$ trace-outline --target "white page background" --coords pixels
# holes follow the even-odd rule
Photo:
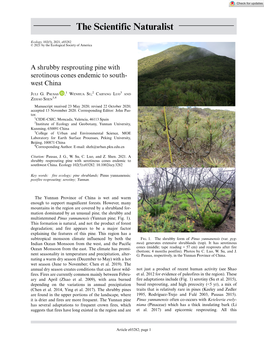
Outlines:
[[[262,252],[263,245],[262,206],[263,189],[253,187],[262,181],[262,149],[263,113],[261,107],[263,96],[263,57],[262,53],[263,29],[263,8],[228,8],[228,1],[216,1],[209,3],[204,1],[183,3],[171,2],[141,2],[129,4],[115,1],[93,4],[82,1],[57,3],[49,1],[39,3],[30,1],[26,4],[9,4],[5,11],[6,17],[1,26],[2,51],[3,55],[1,59],[3,80],[1,89],[2,113],[2,126],[1,148],[2,152],[1,181],[2,193],[1,212],[2,224],[1,228],[2,246],[1,266],[2,338],[3,351],[25,350],[30,351],[70,351],[79,349],[83,351],[98,350],[132,351],[136,348],[140,350],[219,351],[231,351],[244,350],[261,351],[263,347],[261,336],[263,330],[262,279],[262,270],[263,265]],[[237,324],[150,324],[151,332],[146,333],[130,332],[116,332],[116,328],[123,328],[124,324],[31,324],[29,292],[29,258],[28,233],[30,224],[29,217],[29,199],[35,194],[59,194],[59,187],[41,185],[41,191],[36,184],[32,189],[29,184],[29,156],[31,152],[29,146],[29,107],[28,101],[30,66],[36,58],[30,56],[30,17],[71,17],[102,18],[113,17],[150,18],[183,17],[194,18],[237,17],[237,36],[230,36],[154,36],[128,37],[128,42],[124,44],[124,38],[117,36],[91,36],[91,42],[101,43],[103,51],[114,44],[118,49],[118,53],[111,52],[112,57],[118,56],[125,67],[127,51],[134,47],[136,61],[137,41],[236,41],[236,130],[237,184],[236,235],[239,243],[239,254],[232,264],[239,267],[239,284]],[[132,174],[135,179],[129,188],[134,187],[136,198],[136,157],[134,160]],[[126,185],[115,184],[108,194],[116,195],[114,187],[123,187],[126,193]],[[134,324],[126,327],[146,328],[147,324]],[[136,67],[131,67],[131,73],[135,73],[134,88],[136,90]],[[52,56],[49,61],[55,63],[62,59]],[[80,58],[72,57],[74,64],[83,62]],[[245,193],[245,184],[252,180],[252,184]],[[145,319],[144,317],[137,318],[131,313],[130,320]],[[82,193],[83,189],[74,189],[75,194]],[[163,320],[161,315],[151,318]],[[133,60],[129,50],[129,63]],[[137,127],[135,122],[133,128],[136,134]],[[109,58],[102,58],[110,64]],[[93,189],[95,195],[98,189]],[[99,192],[106,192],[103,188]]]

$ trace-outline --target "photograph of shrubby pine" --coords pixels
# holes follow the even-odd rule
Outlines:
[[[145,167],[235,167],[235,115],[234,108],[223,107],[219,108],[191,107],[161,107],[152,106],[146,107],[140,106],[138,109],[138,167]]]
[[[235,232],[235,168],[150,168],[148,169],[138,169],[138,232]]]
[[[235,42],[212,42],[205,43],[201,42],[187,43],[147,43],[143,42],[138,44],[138,51],[140,59],[138,61],[138,106],[164,106],[181,105],[186,106],[190,105],[194,106],[235,106]]]

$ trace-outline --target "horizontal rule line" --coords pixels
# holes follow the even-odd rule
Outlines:
[[[74,321],[31,321],[31,323],[36,323],[43,324],[41,323],[48,324],[63,324],[67,323],[72,324],[70,323],[85,324],[129,324],[133,323],[140,324],[213,324],[235,324],[238,322],[236,321],[76,321],[72,320]]]
[[[216,27],[222,26],[220,27],[225,26],[235,26],[233,25],[178,25],[181,26],[218,26]]]
[[[49,26],[53,26],[60,27],[63,26],[61,27],[70,26],[72,25],[32,25],[35,26],[46,26],[44,27]]]

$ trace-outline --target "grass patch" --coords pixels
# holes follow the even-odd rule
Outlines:
[[[216,163],[222,167],[235,167],[235,112],[226,110],[208,109],[201,111],[197,108],[187,109],[170,106],[165,108],[171,140],[171,149],[173,165],[177,167],[208,167],[208,160],[213,159]],[[170,165],[170,152],[169,152],[163,111],[165,109],[160,106],[138,107],[138,167],[148,167],[154,159],[156,165],[162,165],[158,167],[169,167],[164,165]],[[188,196],[183,193],[183,198]],[[170,198],[176,198],[175,194]],[[181,150],[178,146],[183,146]]]
[[[207,212],[203,217],[203,224],[205,228],[210,230],[212,229],[221,222],[222,218],[223,218],[221,214],[216,214],[209,212]]]
[[[186,216],[185,215],[181,215],[179,218],[180,221],[186,221]]]
[[[167,201],[163,207],[159,204],[152,204],[159,200],[162,203],[163,196],[154,199],[151,206],[145,206],[146,211],[144,211],[143,207],[139,205],[138,209],[139,225],[140,232],[194,232],[196,224],[203,227],[206,230],[213,230],[223,219],[221,203],[216,200],[212,200],[209,206],[206,207],[207,203],[207,198],[210,193],[204,189],[198,189],[192,193],[196,200],[202,218],[200,218],[193,199],[189,199],[189,203],[186,201],[189,195],[179,192],[175,197],[168,193],[167,197]],[[222,189],[220,194],[217,195],[221,198],[222,196],[226,200],[227,195],[230,195],[231,191],[228,189]],[[184,198],[182,199],[172,201],[174,198]]]
[[[179,205],[179,209],[184,210],[186,210],[189,206],[189,204],[187,203],[181,203],[183,204]]]

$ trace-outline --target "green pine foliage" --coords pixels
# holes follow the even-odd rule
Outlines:
[[[226,110],[214,110],[207,108],[203,109],[199,108],[180,108],[171,106],[165,108],[168,124],[168,131],[170,138],[170,144],[172,155],[172,165],[178,167],[209,167],[213,163],[214,167],[235,167],[235,112]],[[160,106],[154,106],[142,107],[138,107],[138,167],[152,167],[153,159],[156,165],[171,165],[170,155],[164,119],[164,108]],[[169,167],[167,166],[158,166],[161,167]]]
[[[177,191],[178,194],[168,193],[165,204],[162,208],[161,204],[157,204],[157,201],[161,202],[162,196],[150,198],[147,200],[153,206],[147,205],[144,210],[140,203],[138,209],[139,227],[139,231],[144,232],[192,232],[196,231],[195,226],[198,225],[201,230],[201,226],[206,230],[213,230],[223,219],[221,203],[217,200],[210,201],[210,207],[206,206],[207,200],[213,196],[207,188],[202,188],[193,191],[202,219],[199,216],[192,197],[184,192]],[[227,202],[230,197],[230,189],[224,189],[224,188],[218,191],[217,197],[223,201]]]
[[[202,106],[235,106],[235,60],[223,56],[219,56],[200,48],[193,47],[186,45],[181,45],[166,50],[158,54],[141,59],[138,63],[138,106],[182,105],[185,106],[191,105]]]

